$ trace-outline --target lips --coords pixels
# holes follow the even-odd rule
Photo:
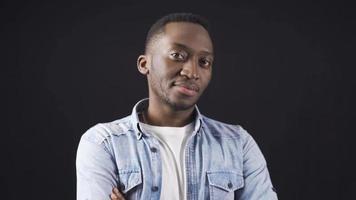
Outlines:
[[[199,88],[196,84],[190,83],[181,82],[180,84],[180,82],[176,82],[174,85],[174,86],[178,86],[183,87],[187,89],[192,90],[196,92],[199,92]]]
[[[181,83],[176,83],[173,85],[177,87],[179,92],[187,96],[195,96],[199,91],[199,87],[195,84],[191,84],[183,82]]]

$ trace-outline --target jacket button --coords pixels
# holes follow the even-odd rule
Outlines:
[[[233,185],[230,181],[228,184],[228,188],[230,188],[230,190],[233,186]]]
[[[154,153],[157,152],[157,148],[153,147],[152,146],[150,150],[152,150],[150,151]]]
[[[158,191],[158,187],[156,186],[154,186],[150,189],[154,192]]]

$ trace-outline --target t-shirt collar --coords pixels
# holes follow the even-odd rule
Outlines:
[[[138,115],[148,107],[148,97],[137,102],[133,108],[132,112],[131,117],[132,126],[137,136],[137,139],[141,139],[142,135],[144,134],[142,130],[140,130],[139,122],[139,117]],[[196,134],[200,129],[202,125],[202,116],[196,104],[194,109],[195,115],[194,130],[193,134]]]

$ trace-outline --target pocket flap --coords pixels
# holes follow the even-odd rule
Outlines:
[[[126,193],[133,188],[142,183],[141,171],[139,170],[120,170],[119,172],[120,190],[121,191],[124,193]]]
[[[212,171],[207,173],[209,184],[209,185],[231,192],[243,187],[244,185],[244,183],[243,176],[234,172],[224,171]]]

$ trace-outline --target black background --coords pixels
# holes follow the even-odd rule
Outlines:
[[[281,199],[356,199],[355,152],[354,122],[355,114],[355,7],[344,2],[294,3],[290,2],[238,3],[222,2],[218,3],[173,1],[164,3],[130,1],[122,2],[64,2],[56,3],[45,1],[27,2],[1,2],[1,64],[2,76],[1,81],[4,124],[1,130],[1,199],[75,199],[75,155],[80,136],[90,127],[99,122],[111,121],[128,115],[136,101],[147,96],[146,79],[138,73],[136,67],[136,58],[142,52],[146,31],[156,19],[170,12],[194,12],[207,17],[213,25],[212,33],[216,54],[211,85],[199,102],[200,112],[221,121],[242,125],[257,141],[267,160],[272,180]]]

